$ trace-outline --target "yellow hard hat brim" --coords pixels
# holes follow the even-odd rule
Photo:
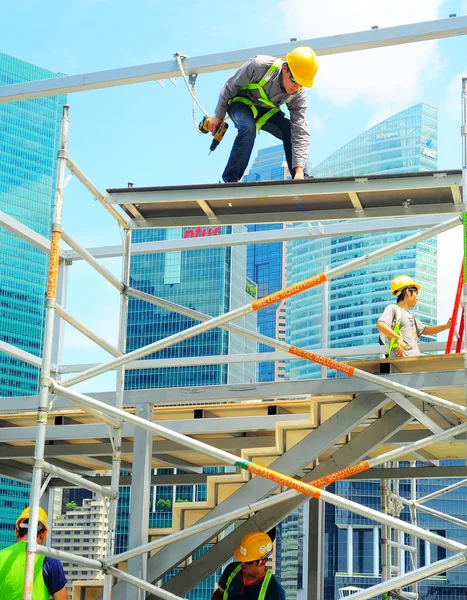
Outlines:
[[[314,84],[314,78],[310,80],[306,80],[298,77],[293,76],[295,80],[300,86],[308,88],[312,88]]]
[[[392,294],[390,295],[397,296],[398,296],[404,288],[405,289],[406,289],[410,287],[415,287],[419,292],[421,288],[421,285],[414,282],[415,283],[413,283],[409,285],[405,285],[401,288],[399,288],[390,293]]]
[[[256,560],[261,560],[261,558],[256,558],[247,554],[248,555],[244,555],[240,552],[240,548],[236,548],[234,551],[233,555],[236,560],[242,563],[248,562]]]

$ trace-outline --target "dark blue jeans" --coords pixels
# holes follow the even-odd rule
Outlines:
[[[237,130],[237,135],[234,142],[229,159],[222,176],[224,182],[239,182],[248,166],[257,133],[256,128],[256,123],[252,111],[250,107],[240,102],[236,102],[229,106],[228,113]],[[292,165],[291,128],[290,121],[281,110],[270,118],[262,128],[261,131],[267,131],[277,138],[283,141],[285,155],[289,170],[293,178],[294,172]],[[268,109],[259,109],[258,118],[267,112]]]

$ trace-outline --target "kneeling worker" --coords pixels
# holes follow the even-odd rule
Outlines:
[[[397,298],[397,304],[388,305],[375,325],[382,335],[389,339],[389,358],[415,356],[421,355],[418,340],[422,334],[431,335],[450,329],[451,319],[444,325],[433,326],[424,324],[414,317],[409,309],[415,307],[418,301],[418,294],[421,287],[410,277],[406,275],[401,275],[394,278],[391,283],[391,294]]]
[[[229,159],[222,176],[224,182],[236,182],[240,181],[248,165],[253,148],[257,132],[264,130],[283,141],[285,156],[292,179],[304,179],[304,169],[308,159],[310,143],[310,133],[306,118],[307,103],[306,88],[312,88],[318,65],[316,55],[311,48],[303,46],[296,48],[286,55],[286,62],[274,57],[259,55],[249,60],[228,79],[221,91],[215,113],[209,124],[213,136],[228,112],[237,130],[237,135]],[[290,114],[290,120],[280,109],[281,104],[286,104]]]
[[[214,593],[211,600],[285,600],[285,591],[276,578],[266,566],[267,558],[272,551],[272,539],[264,532],[252,532],[243,537],[239,546],[234,552],[234,556],[237,561],[228,565],[222,574],[218,584],[218,588]]]
[[[17,539],[16,543],[0,551],[0,599],[5,600],[20,600],[23,596],[23,589],[25,573],[26,549],[30,512],[29,507],[24,510],[16,521],[15,534]],[[66,588],[67,580],[64,573],[62,563],[56,559],[36,554],[35,559],[34,579],[32,596],[34,600],[47,600],[51,597],[55,600],[68,600],[68,594]],[[39,512],[37,536],[37,543],[42,546],[48,534],[48,517],[46,512],[40,507]]]

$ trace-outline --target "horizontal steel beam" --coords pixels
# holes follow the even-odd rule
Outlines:
[[[167,61],[84,74],[52,78],[33,82],[3,86],[0,92],[0,103],[39,97],[77,92],[179,77],[180,71],[176,60],[172,58]],[[467,34],[467,17],[459,17],[432,21],[312,39],[301,40],[300,45],[309,45],[321,56],[423,41],[463,35]],[[296,42],[291,42],[196,57],[188,57],[183,60],[184,69],[187,74],[199,74],[237,68],[251,57],[261,53],[285,58],[287,53],[297,46]]]
[[[382,479],[409,479],[414,476],[418,479],[436,479],[437,477],[449,479],[453,479],[467,476],[467,467],[462,467],[423,467],[391,469],[376,469],[378,477],[376,477],[374,471],[366,471],[362,473],[358,473],[348,478],[356,481],[372,481]],[[198,485],[207,482],[209,475],[205,473],[199,474],[193,473],[178,475],[151,475],[151,485]],[[100,485],[106,486],[110,485],[111,478],[106,476],[102,477],[85,477],[89,482],[96,483]],[[50,487],[72,487],[69,482],[60,479],[52,478],[50,481]],[[131,485],[131,475],[126,476],[120,476],[120,485],[123,486]],[[216,477],[221,476],[217,473]]]
[[[198,419],[167,421],[163,421],[164,427],[185,435],[211,434],[222,433],[268,431],[274,430],[276,423],[285,421],[296,422],[309,420],[310,413],[294,414],[230,417],[210,419]],[[92,439],[108,437],[108,426],[101,424],[91,424],[56,426],[47,428],[46,440],[53,440]],[[6,427],[1,429],[2,442],[17,442],[35,439],[36,427],[31,425],[26,427]],[[133,437],[133,426],[125,423],[122,428],[122,437]]]
[[[193,485],[206,484],[207,482],[208,474],[188,473],[190,474],[158,475],[151,475],[151,485]],[[86,478],[89,482],[98,484],[104,486],[111,486],[111,476],[95,477],[88,477]],[[69,482],[56,478],[52,478],[50,482],[50,487],[55,487],[66,488],[73,487]],[[119,486],[130,486],[132,482],[132,476],[120,476],[119,481]]]
[[[304,360],[287,352],[277,351],[272,352],[206,356],[179,358],[141,360],[132,362],[125,366],[126,370],[154,369],[172,367],[179,367],[197,365],[205,365],[255,363],[294,360]],[[373,345],[369,346],[358,346],[346,348],[330,348],[314,350],[317,354],[331,358],[365,357],[372,355],[378,356],[388,351],[388,345]],[[60,365],[58,372],[64,374],[80,372],[96,366],[101,363],[84,363],[80,364]],[[422,353],[443,350],[446,346],[445,342],[425,342],[419,344]]]
[[[14,465],[15,461],[11,461],[10,464],[0,463],[0,475],[19,481],[27,483],[31,483],[32,479],[32,474],[31,470],[28,470],[28,465],[21,463],[17,463],[17,466]]]
[[[414,476],[418,479],[454,478],[467,477],[467,467],[457,466],[451,467],[438,467],[394,468],[371,470],[353,475],[348,479],[363,481],[385,479],[392,479],[396,480],[413,478]],[[208,474],[193,474],[157,475],[151,475],[151,485],[167,485],[202,484],[207,482]],[[109,486],[111,482],[111,478],[107,476],[97,476],[92,478],[88,477],[85,479],[103,486]],[[54,478],[50,480],[50,487],[72,487],[69,482]],[[127,486],[131,485],[131,476],[121,476],[119,481],[121,486]],[[221,476],[217,474],[216,477]]]
[[[101,457],[112,457],[113,449],[111,443],[75,443],[73,444],[55,444],[45,446],[45,458],[80,456],[89,456],[97,459]],[[258,448],[272,445],[276,442],[272,435],[253,435],[244,437],[210,438],[203,438],[203,442],[226,451],[248,448]],[[11,459],[32,459],[34,455],[34,446],[14,446],[3,443],[0,447],[0,461],[5,461]],[[157,461],[157,456],[181,451],[183,446],[169,440],[153,441],[152,454]],[[121,448],[122,455],[133,454],[133,441],[123,441]]]
[[[208,248],[228,247],[241,245],[284,242],[308,239],[318,239],[343,235],[356,235],[370,233],[380,233],[388,231],[404,231],[431,227],[444,221],[446,217],[442,215],[426,215],[428,216],[403,217],[369,220],[361,222],[327,224],[318,226],[310,224],[304,226],[265,231],[261,231],[223,235],[139,243],[132,244],[131,256],[167,252],[193,250]],[[119,257],[123,255],[123,249],[121,245],[112,246],[88,248],[88,252],[97,259]],[[62,252],[63,256],[69,261],[79,261],[83,258],[71,249]]]
[[[298,397],[329,395],[346,395],[367,392],[383,391],[381,386],[355,378],[334,378],[291,381],[233,384],[214,386],[199,386],[125,391],[124,407],[132,407],[143,403],[152,403],[156,405],[179,404],[207,404],[214,402],[278,398],[287,399]],[[397,373],[383,376],[392,381],[420,390],[436,390],[452,388],[464,388],[464,370],[448,371],[413,373]],[[38,396],[3,397],[0,406],[0,414],[37,410]],[[88,394],[98,400],[115,406],[115,392],[98,392]],[[70,403],[58,397],[54,405],[55,410],[70,408]],[[107,435],[97,437],[107,437]]]

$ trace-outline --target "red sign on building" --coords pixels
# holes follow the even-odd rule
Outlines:
[[[210,227],[209,228],[197,226],[196,229],[187,229],[184,233],[183,238],[193,238],[211,236],[216,236],[220,235],[222,227],[220,226],[214,228]]]

